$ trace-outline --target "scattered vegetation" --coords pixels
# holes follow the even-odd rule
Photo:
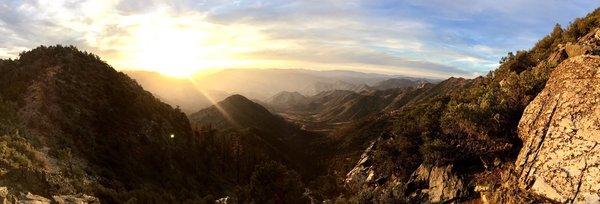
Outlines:
[[[344,152],[350,152],[354,149],[364,149],[375,137],[392,138],[394,145],[378,145],[375,149],[374,160],[397,175],[401,175],[400,179],[406,180],[410,174],[421,164],[442,166],[452,164],[459,169],[472,171],[482,170],[495,159],[508,162],[514,161],[522,144],[517,134],[517,126],[524,109],[544,87],[552,70],[560,63],[547,60],[559,50],[559,44],[574,43],[581,37],[589,33],[592,29],[600,27],[600,8],[584,18],[577,19],[564,30],[557,24],[551,33],[539,41],[532,49],[510,53],[500,61],[500,67],[483,77],[467,80],[451,78],[432,87],[426,87],[421,96],[414,96],[411,101],[388,116],[373,117],[357,122],[347,129],[356,131],[341,132],[340,137],[347,137],[344,144],[355,143],[346,147]],[[417,155],[401,155],[394,158],[389,157],[407,152],[414,152],[415,148],[419,150]],[[348,168],[342,168],[338,166],[333,168],[346,173]],[[353,157],[357,158],[360,152],[354,152]],[[377,127],[375,131],[363,127]],[[387,121],[393,121],[392,125]]]
[[[288,170],[285,166],[274,162],[268,162],[257,167],[251,178],[250,187],[250,193],[252,200],[258,203],[306,203],[306,198],[303,199],[304,188],[299,176],[296,172]]]
[[[449,164],[472,170],[486,168],[484,164],[496,159],[513,161],[522,143],[517,136],[517,126],[524,109],[543,88],[556,63],[546,61],[561,44],[575,41],[600,25],[600,9],[583,18],[577,19],[564,30],[558,25],[530,50],[510,53],[502,59],[500,67],[483,77],[469,80],[451,78],[435,86],[427,86],[417,92],[406,94],[412,98],[392,113],[367,118],[337,132],[333,143],[323,143],[303,151],[315,153],[306,155],[278,154],[292,147],[282,142],[281,135],[291,144],[307,146],[306,138],[292,137],[299,132],[281,131],[269,121],[256,120],[255,115],[245,116],[246,120],[262,127],[227,129],[200,128],[194,132],[185,114],[161,102],[122,73],[117,72],[95,55],[79,51],[75,47],[43,46],[21,54],[19,59],[0,60],[0,184],[12,182],[45,184],[30,188],[45,196],[50,188],[56,192],[79,191],[92,192],[108,203],[169,203],[182,202],[197,203],[210,202],[226,194],[236,195],[240,202],[273,203],[291,203],[302,202],[311,195],[305,195],[304,183],[308,183],[317,198],[332,198],[341,192],[339,178],[343,176],[369,142],[378,137],[387,142],[375,147],[373,161],[379,163],[376,171],[387,172],[405,181],[420,163],[439,166]],[[25,124],[18,120],[17,111],[27,104],[28,87],[35,82],[45,89],[42,95],[34,96],[39,103],[36,111],[47,117]],[[299,166],[312,162],[319,165],[328,161],[340,161],[346,165],[333,162],[331,172],[316,172],[320,168],[302,170]],[[48,165],[57,165],[61,172],[53,175],[47,171]],[[317,177],[316,182],[306,182],[305,174]],[[331,160],[309,161],[322,159],[325,153],[333,155]],[[56,164],[49,164],[45,156],[57,159]],[[317,149],[328,144],[339,148]],[[39,150],[44,146],[51,147],[48,153]],[[353,202],[340,196],[339,202]],[[51,79],[41,79],[53,71]],[[90,178],[96,179],[94,183],[84,183]],[[369,192],[359,194],[367,199]]]

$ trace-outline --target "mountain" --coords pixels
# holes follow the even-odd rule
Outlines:
[[[309,98],[297,92],[293,92],[283,91],[273,96],[269,99],[268,104],[283,110],[296,109],[301,108],[301,106],[304,106],[308,104]]]
[[[347,90],[354,89],[363,84],[371,84],[384,79],[391,77],[387,75],[373,74],[345,71],[318,71],[295,69],[228,69],[197,79],[204,85],[212,89],[241,94],[250,98],[265,100],[274,95],[282,91],[298,92],[304,95],[313,95],[323,91],[332,90]]]
[[[168,90],[166,87],[197,92],[196,89],[236,94],[240,94],[250,98],[265,100],[282,91],[297,92],[304,95],[314,95],[322,91],[337,90],[359,90],[366,85],[372,85],[378,82],[399,76],[392,75],[374,74],[349,71],[320,71],[297,69],[227,69],[206,75],[200,75],[185,79],[178,79],[162,76],[156,73],[141,71],[130,71],[125,72],[152,92],[158,95],[167,95],[165,89]],[[418,81],[421,79],[415,79],[410,81]],[[172,84],[170,87],[163,84]],[[175,96],[164,97],[167,98],[173,97],[178,98]],[[196,86],[189,84],[190,82]]]
[[[165,76],[155,72],[139,71],[127,71],[126,74],[137,81],[144,89],[149,91],[162,100],[170,105],[180,107],[182,111],[189,114],[210,106],[230,95],[226,92],[213,90],[206,90],[203,85],[196,83],[193,79],[185,78],[176,78]]]
[[[163,102],[125,74],[116,71],[98,57],[70,46],[43,46],[21,53],[18,59],[0,60],[0,200],[8,202],[39,203],[61,202],[88,203],[199,203],[225,202],[256,203],[306,203],[327,200],[338,203],[598,203],[599,169],[598,151],[599,109],[597,96],[600,92],[600,8],[583,18],[576,19],[564,29],[558,25],[531,49],[507,54],[497,69],[484,76],[471,79],[450,78],[438,83],[423,83],[401,88],[389,88],[405,84],[403,80],[382,81],[388,78],[377,75],[338,71],[320,72],[301,70],[228,70],[191,81],[179,81],[148,74],[146,86],[151,87],[154,80],[161,80],[186,90],[196,89],[200,83],[205,90],[240,92],[262,97],[272,93],[268,108],[237,93],[189,115]],[[183,103],[174,99],[185,96],[186,91],[172,95],[171,103]],[[207,105],[201,95],[196,95],[198,107]],[[159,88],[154,92],[167,92],[168,88]],[[378,81],[381,89],[373,88]]]
[[[418,87],[399,88],[382,90],[363,90],[359,92],[347,90],[341,90],[325,91],[313,96],[307,97],[302,96],[296,93],[282,92],[274,96],[269,105],[272,110],[282,115],[288,119],[302,125],[306,129],[324,131],[335,129],[339,125],[359,120],[371,115],[383,112],[396,110],[408,103],[421,97],[420,93],[428,93],[431,88],[436,87],[432,84],[423,84]]]
[[[391,89],[398,88],[403,88],[415,86],[419,86],[420,85],[428,82],[424,80],[413,80],[406,78],[393,78],[385,80],[376,83],[372,86],[374,89],[381,90]]]
[[[203,172],[201,155],[196,148],[197,141],[186,115],[157,99],[125,74],[116,71],[93,54],[79,51],[74,47],[53,46],[41,47],[22,53],[17,60],[0,60],[0,109],[1,115],[2,155],[0,184],[8,187],[8,193],[29,192],[47,197],[58,195],[76,195],[80,193],[98,196],[102,202],[124,202],[134,197],[141,202],[175,202],[179,200],[191,199],[217,191],[219,185],[212,183],[219,178]]]
[[[193,123],[197,123],[203,125],[210,125],[216,128],[226,128],[249,127],[253,127],[259,129],[278,131],[285,131],[289,128],[287,123],[283,119],[272,114],[264,107],[250,100],[243,96],[235,94],[208,108],[199,111],[190,115],[190,119]]]
[[[189,114],[209,106],[232,94],[239,94],[254,99],[265,101],[270,101],[274,95],[284,92],[296,92],[305,96],[312,96],[324,91],[341,90],[348,90],[356,92],[369,92],[377,89],[382,90],[390,88],[402,88],[426,83],[427,79],[422,79],[397,76],[346,71],[319,71],[296,69],[226,69],[211,74],[180,79],[164,76],[158,73],[142,71],[129,71],[125,73],[134,79],[147,90],[171,105],[180,107],[183,111]]]
[[[591,186],[598,186],[597,166],[595,144],[592,140],[598,118],[590,111],[597,108],[589,97],[597,91],[596,71],[600,69],[597,58],[600,48],[600,9],[576,20],[564,29],[557,25],[550,34],[539,41],[529,50],[510,53],[502,59],[500,67],[485,76],[472,79],[448,79],[420,93],[413,100],[398,108],[358,121],[339,130],[335,135],[341,148],[332,160],[332,168],[344,173],[346,190],[350,192],[346,199],[362,202],[398,202],[419,203],[470,202],[515,203],[598,202],[597,189]],[[355,164],[344,163],[342,158],[350,158]],[[365,151],[352,152],[360,147]]]
[[[238,160],[245,165],[237,168],[235,175],[231,175],[231,179],[241,183],[248,182],[246,179],[250,177],[255,166],[262,162],[272,160],[280,162],[300,173],[305,181],[309,181],[320,174],[324,165],[311,159],[322,157],[323,147],[326,141],[321,135],[302,130],[297,126],[270,112],[262,106],[240,95],[233,95],[208,108],[199,111],[189,116],[192,126],[199,131],[210,131],[214,133],[210,146],[223,146],[232,145],[233,149],[224,151],[240,151],[251,157],[239,158],[232,157],[232,160]],[[240,174],[242,179],[234,179]],[[234,144],[230,144],[233,140]]]

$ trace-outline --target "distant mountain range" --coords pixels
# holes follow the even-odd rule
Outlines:
[[[129,71],[125,73],[137,81],[145,88],[169,104],[180,107],[185,113],[191,113],[211,105],[215,102],[219,101],[232,94],[240,94],[250,98],[265,101],[282,91],[295,92],[308,96],[312,96],[324,91],[341,90],[348,90],[358,92],[376,89],[380,90],[413,86],[427,82],[436,82],[436,79],[423,79],[389,75],[356,72],[350,71],[320,71],[297,69],[227,69],[205,76],[200,76],[182,79],[169,77],[156,73],[141,71]]]

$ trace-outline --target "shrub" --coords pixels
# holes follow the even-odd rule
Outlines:
[[[304,190],[303,185],[297,173],[291,170],[289,170],[284,166],[275,162],[268,162],[262,164],[257,167],[251,178],[250,187],[251,197],[258,203],[306,203],[305,198],[303,198],[303,194]]]

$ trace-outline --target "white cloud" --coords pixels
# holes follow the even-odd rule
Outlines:
[[[209,67],[282,67],[330,69],[342,68],[432,76],[470,76],[474,73],[483,73],[497,65],[498,59],[508,51],[526,48],[547,31],[531,30],[529,25],[536,25],[543,21],[547,11],[557,12],[562,4],[546,5],[537,1],[510,1],[499,4],[495,1],[439,1],[429,2],[415,1],[395,2],[351,0],[299,1],[230,1],[152,0],[146,1],[120,0],[11,0],[0,3],[0,35],[5,36],[0,42],[0,57],[15,57],[18,52],[44,44],[72,44],[98,54],[116,67],[123,69],[129,68],[159,70],[168,67],[177,71],[187,71]],[[574,10],[589,6],[578,1],[567,5],[566,9]],[[571,19],[574,12],[558,12],[562,19]],[[514,31],[508,28],[516,25],[524,27]]]

